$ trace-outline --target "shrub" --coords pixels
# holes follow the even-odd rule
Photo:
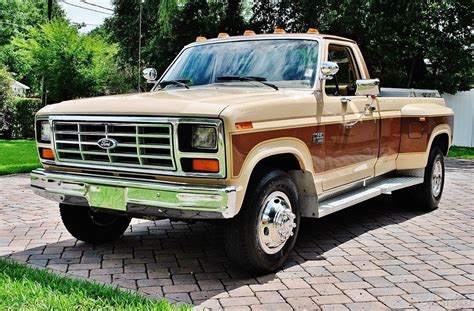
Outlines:
[[[8,123],[9,114],[4,112],[9,108],[7,108],[11,103],[13,99],[13,92],[11,86],[13,81],[8,71],[4,67],[0,67],[0,132],[1,136],[12,136],[7,132],[9,132],[8,127],[4,124]]]
[[[37,111],[43,107],[40,99],[34,98],[25,98],[17,97],[12,100],[5,103],[2,110],[3,117],[2,136],[7,139],[16,138],[34,138],[34,118]]]

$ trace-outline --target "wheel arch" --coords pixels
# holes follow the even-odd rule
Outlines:
[[[312,194],[316,194],[316,190],[313,177],[314,169],[310,152],[307,146],[302,141],[292,138],[286,139],[277,139],[263,142],[253,148],[249,153],[242,167],[238,180],[240,185],[245,185],[242,192],[237,199],[237,203],[238,213],[242,206],[243,200],[248,190],[249,185],[253,179],[258,177],[261,172],[266,170],[279,169],[289,173],[296,180],[296,174],[305,174],[305,181],[303,185],[299,182],[295,182],[299,194],[310,192]]]

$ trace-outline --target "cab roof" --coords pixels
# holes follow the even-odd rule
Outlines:
[[[271,34],[260,34],[248,35],[230,36],[222,38],[204,38],[204,40],[195,42],[188,44],[188,46],[192,46],[204,44],[225,42],[236,41],[246,41],[262,39],[307,39],[311,40],[320,39],[327,39],[343,41],[347,42],[356,43],[354,40],[338,36],[325,34],[305,33],[273,33]]]

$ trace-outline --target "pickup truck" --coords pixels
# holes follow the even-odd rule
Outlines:
[[[422,90],[380,89],[379,80],[371,78],[359,48],[353,40],[319,33],[311,28],[308,33],[292,34],[279,30],[272,34],[256,34],[250,30],[240,37],[220,34],[218,38],[208,39],[201,37],[184,48],[158,80],[156,69],[144,69],[144,76],[155,85],[150,92],[72,100],[44,107],[36,115],[36,136],[39,155],[43,168],[31,172],[31,185],[37,194],[59,202],[59,209],[65,227],[76,239],[89,243],[102,243],[119,238],[128,227],[131,218],[217,221],[225,224],[225,247],[231,260],[253,273],[264,273],[278,269],[289,255],[296,241],[302,217],[320,218],[382,194],[389,194],[408,208],[434,210],[440,202],[444,183],[444,159],[452,142],[453,114],[436,91]]]

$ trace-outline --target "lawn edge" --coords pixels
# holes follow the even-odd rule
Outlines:
[[[143,298],[156,300],[158,302],[164,300],[169,303],[171,308],[176,308],[176,310],[182,310],[179,308],[184,308],[185,311],[187,306],[191,307],[189,309],[190,311],[193,305],[185,304],[176,300],[165,297],[155,297],[152,295],[144,293],[130,289],[120,287],[116,285],[105,283],[77,275],[71,275],[61,271],[56,270],[42,266],[12,258],[5,257],[9,255],[1,255],[0,259],[5,261],[22,265],[26,267],[51,273],[59,277],[80,281],[88,283],[93,283],[97,285],[109,287],[113,289],[114,288],[122,292],[138,295],[143,297]]]

